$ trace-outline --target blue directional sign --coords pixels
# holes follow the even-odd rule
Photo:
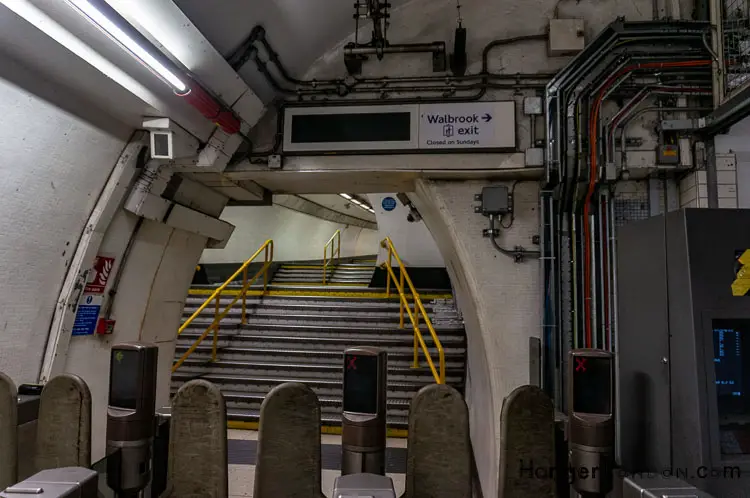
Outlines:
[[[392,197],[385,197],[382,201],[382,206],[384,210],[388,212],[393,211],[396,207],[397,205],[397,201]]]

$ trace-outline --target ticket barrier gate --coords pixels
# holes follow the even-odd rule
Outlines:
[[[396,498],[396,495],[391,478],[384,476],[366,473],[345,475],[335,479],[333,498],[356,498],[360,497],[379,498]]]
[[[23,498],[30,495],[41,498],[98,498],[97,472],[89,469],[78,467],[68,467],[44,470],[27,479],[0,492],[0,498]]]
[[[579,349],[570,351],[568,366],[568,383],[569,463],[572,474],[572,486],[580,495],[603,497],[613,490],[614,450],[615,437],[614,426],[614,355],[610,352],[591,349]]]
[[[348,348],[344,354],[342,433],[342,475],[365,473],[380,475],[385,475],[387,381],[387,359],[385,351],[369,347]]]

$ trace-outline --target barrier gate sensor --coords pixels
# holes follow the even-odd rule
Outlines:
[[[155,397],[158,347],[141,343],[126,343],[113,346],[111,353],[109,400],[107,412],[107,454],[112,456],[107,461],[107,485],[121,497],[137,496],[139,492],[147,487],[151,478],[151,449],[155,428]]]
[[[387,360],[385,351],[370,347],[348,348],[344,355],[344,370],[342,432],[342,475],[365,473],[385,475],[386,421],[386,400]]]
[[[614,434],[614,357],[611,352],[589,349],[579,349],[570,351],[568,370],[569,454],[573,488],[583,495],[603,497],[613,489]]]

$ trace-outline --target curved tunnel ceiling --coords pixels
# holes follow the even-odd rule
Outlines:
[[[253,27],[260,24],[266,29],[268,39],[289,71],[296,76],[302,76],[315,61],[339,42],[354,32],[353,0],[223,0],[219,2],[208,2],[204,0],[174,0],[178,6],[220,53],[227,57],[249,35]],[[266,104],[275,97],[275,93],[251,63],[247,63],[239,72],[243,78]],[[405,4],[409,0],[389,0],[394,8]],[[344,72],[343,55],[340,66]]]

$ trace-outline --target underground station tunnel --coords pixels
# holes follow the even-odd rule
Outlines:
[[[0,497],[413,498],[750,497],[750,372],[750,7],[746,0],[314,0],[0,0]]]

